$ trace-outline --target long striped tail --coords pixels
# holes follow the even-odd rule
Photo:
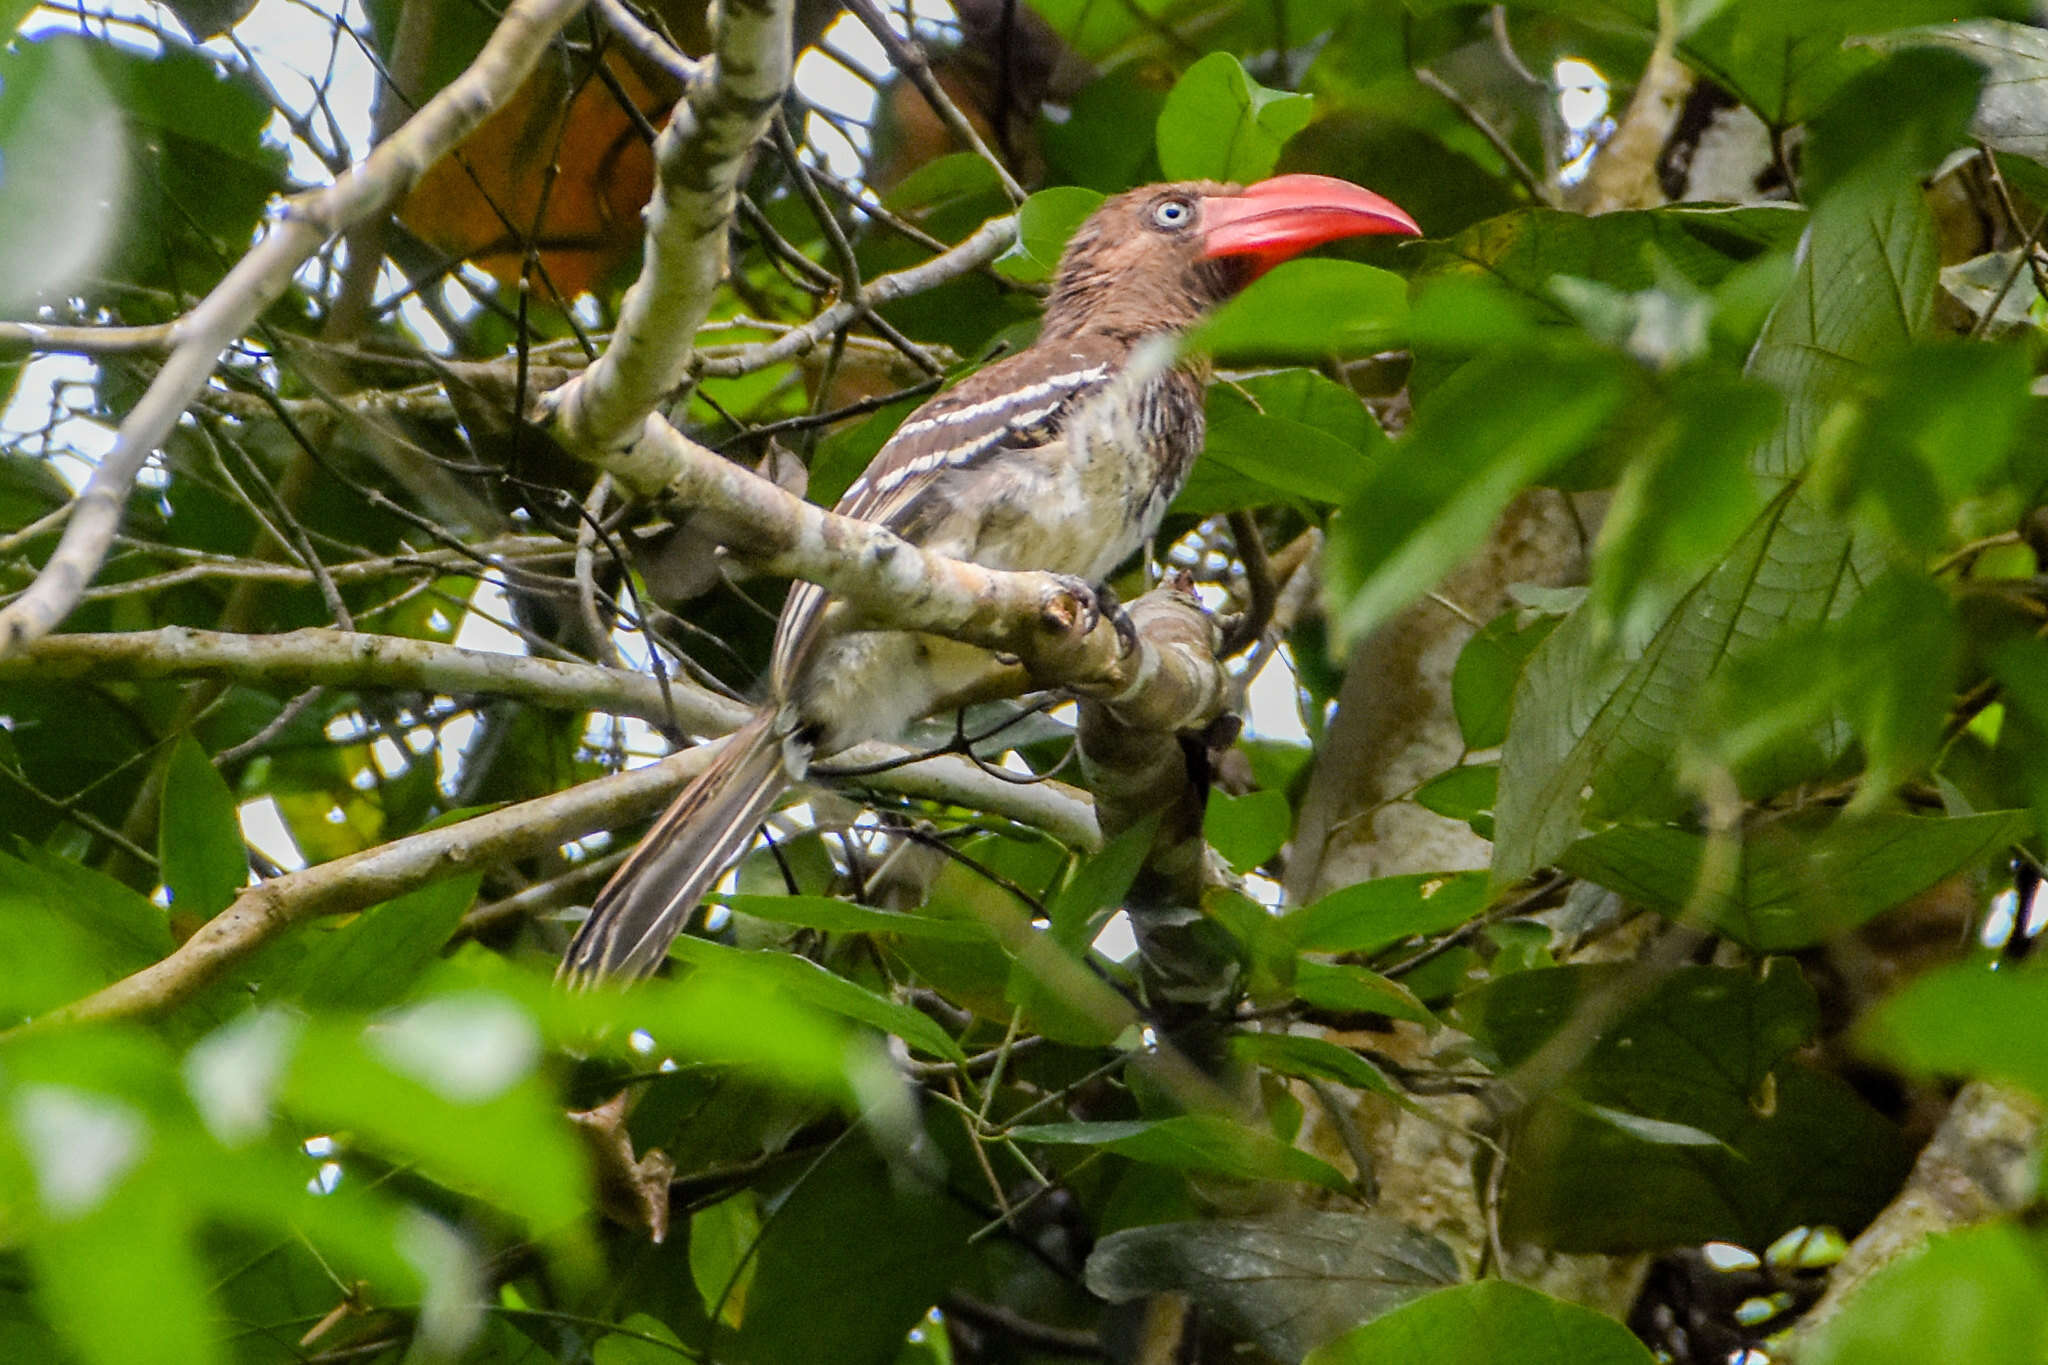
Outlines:
[[[774,730],[774,712],[765,710],[732,734],[712,765],[694,780],[658,820],[597,896],[590,916],[574,936],[558,971],[558,979],[578,990],[608,978],[637,979],[652,973],[700,900],[744,848],[756,827],[790,782],[782,739]]]

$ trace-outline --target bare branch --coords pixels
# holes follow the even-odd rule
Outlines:
[[[703,64],[682,52],[664,36],[645,25],[621,0],[595,0],[595,7],[607,26],[636,52],[686,86],[703,79]]]
[[[136,477],[211,375],[220,354],[284,293],[299,266],[325,243],[402,195],[426,168],[473,130],[531,71],[554,34],[583,7],[585,0],[522,0],[511,6],[474,62],[366,160],[326,188],[287,200],[273,216],[268,231],[200,304],[176,323],[174,348],[78,498],[57,550],[24,595],[0,612],[0,657],[50,633],[69,613],[105,559]]]
[[[923,263],[867,281],[864,288],[865,307],[875,308],[974,272],[1008,250],[1017,238],[1017,224],[1013,215],[990,220],[950,250]],[[755,372],[772,364],[804,356],[827,339],[862,316],[863,305],[842,299],[800,326],[792,328],[773,341],[738,347],[728,357],[699,354],[690,367],[695,376],[732,377]]]
[[[251,686],[385,688],[455,695],[495,695],[557,710],[599,710],[665,724],[673,721],[692,734],[721,734],[737,726],[750,713],[745,707],[677,678],[670,683],[671,710],[653,677],[617,669],[466,649],[430,641],[319,628],[274,635],[250,635],[172,627],[152,631],[51,636],[32,645],[25,653],[0,661],[0,681],[31,678],[43,681],[126,681],[172,678],[221,678]]]
[[[720,10],[713,53],[698,79],[693,80],[655,143],[659,184],[647,210],[646,260],[639,277],[626,293],[612,344],[588,370],[547,397],[558,438],[571,450],[606,450],[634,440],[641,420],[688,378],[695,336],[725,271],[727,234],[748,154],[762,138],[788,84],[792,62],[792,0],[728,0]]]
[[[897,35],[874,0],[848,0],[848,7],[884,49],[892,65],[910,81],[937,116],[959,142],[993,168],[1005,193],[1017,204],[1027,197],[1023,188],[961,110],[937,82],[920,43]],[[1009,60],[1006,52],[1001,60]]]
[[[652,815],[717,756],[715,742],[675,754],[658,764],[616,774],[469,820],[407,837],[252,886],[169,956],[87,997],[41,1016],[21,1029],[90,1021],[151,1016],[177,1006],[286,929],[321,916],[357,911],[436,879],[537,854],[572,840]],[[1091,807],[1084,796],[1053,782],[1018,788],[986,776],[965,760],[951,756],[917,763],[864,780],[866,786],[910,796],[954,801],[1033,825],[1082,848],[1099,843]],[[894,746],[868,743],[848,752],[854,759],[878,760],[898,751]]]

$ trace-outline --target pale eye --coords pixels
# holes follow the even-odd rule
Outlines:
[[[1153,220],[1158,227],[1169,230],[1183,228],[1193,221],[1194,214],[1193,208],[1188,202],[1178,199],[1167,199],[1158,204],[1153,211]]]

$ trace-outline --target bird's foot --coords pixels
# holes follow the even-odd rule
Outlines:
[[[1138,649],[1138,636],[1136,626],[1112,589],[1106,585],[1092,585],[1080,578],[1070,575],[1056,575],[1063,590],[1078,607],[1078,615],[1073,624],[1076,636],[1086,636],[1106,619],[1115,631],[1120,645],[1119,657],[1128,655]]]

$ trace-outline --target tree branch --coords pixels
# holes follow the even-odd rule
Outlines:
[[[461,648],[430,641],[312,627],[278,635],[250,635],[172,627],[151,631],[51,636],[33,644],[26,653],[0,661],[0,681],[28,678],[44,681],[131,681],[170,678],[219,678],[243,685],[301,688],[315,685],[499,696],[557,710],[599,710],[667,725],[672,720],[692,735],[721,734],[734,728],[750,714],[747,708],[677,677],[669,682],[670,709],[654,677],[615,669]]]
[[[317,917],[362,910],[434,879],[537,854],[578,838],[652,815],[713,760],[720,746],[714,742],[672,755],[660,763],[600,778],[559,793],[506,807],[457,824],[415,834],[251,887],[166,958],[69,1005],[39,1017],[20,1029],[156,1015],[184,1002],[283,931]],[[865,786],[906,795],[952,801],[1022,821],[1082,848],[1098,843],[1091,806],[1079,794],[1052,782],[1020,787],[991,778],[957,755],[921,761],[862,780]],[[847,752],[856,761],[878,761],[904,752],[893,745],[866,744]],[[19,1030],[0,1032],[1,1041]]]
[[[764,135],[787,86],[791,69],[793,0],[727,0],[720,10],[713,52],[655,142],[658,184],[647,210],[646,258],[641,274],[625,295],[612,344],[585,372],[548,396],[555,434],[569,449],[606,450],[633,440],[641,421],[688,378],[695,336],[725,271],[727,234],[747,156]]]
[[[401,196],[430,164],[458,143],[530,73],[556,32],[583,7],[585,0],[521,0],[509,8],[476,60],[393,136],[331,186],[284,201],[266,233],[201,303],[175,324],[176,342],[161,370],[121,426],[116,441],[78,497],[58,548],[24,595],[0,612],[0,658],[49,633],[67,616],[104,561],[136,477],[208,380],[221,353],[284,293],[301,264],[334,237]]]

